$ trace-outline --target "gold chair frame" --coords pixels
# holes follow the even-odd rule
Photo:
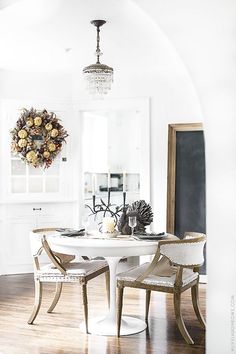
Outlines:
[[[202,315],[199,305],[199,274],[197,278],[184,286],[182,281],[183,269],[188,268],[193,269],[194,272],[199,272],[199,269],[202,264],[187,265],[177,264],[178,263],[172,264],[177,267],[177,271],[174,286],[170,287],[159,285],[153,285],[145,284],[142,282],[148,275],[152,273],[156,266],[162,255],[160,249],[162,245],[180,243],[193,243],[207,240],[205,234],[190,232],[186,232],[183,239],[173,240],[165,240],[159,241],[156,253],[152,261],[144,273],[139,276],[135,281],[117,280],[118,293],[117,308],[117,336],[120,337],[120,331],[122,311],[123,301],[123,292],[125,287],[130,287],[134,288],[145,289],[146,291],[145,321],[148,325],[148,319],[151,291],[158,291],[168,293],[172,293],[174,296],[174,308],[177,325],[183,337],[188,344],[194,344],[193,340],[186,329],[182,315],[181,308],[181,294],[188,289],[191,288],[191,295],[193,307],[198,320],[203,328],[205,328],[205,321]],[[191,238],[185,238],[188,234]]]
[[[60,273],[66,276],[67,274],[65,264],[70,262],[76,257],[73,255],[68,255],[52,251],[46,239],[46,235],[42,235],[42,245],[39,249],[37,253],[33,256],[34,266],[36,271],[40,271],[40,266],[39,257],[42,253],[44,251],[56,269],[60,271]],[[110,277],[109,268],[110,267],[106,266],[86,276],[85,275],[81,275],[79,282],[82,288],[82,294],[84,314],[85,325],[86,333],[89,333],[88,328],[88,308],[87,289],[87,285],[88,281],[98,276],[103,273],[105,273],[106,283],[106,289],[107,293],[108,305],[110,304]],[[39,281],[36,276],[35,281],[35,299],[33,309],[30,317],[27,324],[32,324],[37,316],[41,306],[42,298],[42,283],[47,281]],[[62,290],[63,281],[59,281],[61,282],[56,282],[56,288],[55,292],[54,297],[50,306],[47,311],[49,314],[53,311],[59,301]],[[57,228],[46,228],[42,229],[36,229],[32,231],[35,233],[40,233],[52,231],[56,231]],[[89,261],[89,258],[85,256],[82,256],[83,259]]]

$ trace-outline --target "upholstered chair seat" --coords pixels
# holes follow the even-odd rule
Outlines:
[[[152,262],[144,264],[121,273],[117,275],[118,296],[117,307],[117,335],[120,336],[120,330],[123,300],[123,292],[125,287],[137,288],[146,290],[146,310],[145,319],[148,323],[148,317],[151,293],[153,291],[159,291],[173,294],[176,320],[179,329],[183,337],[188,344],[194,344],[193,340],[186,329],[181,312],[181,294],[186,290],[191,288],[192,301],[194,310],[201,326],[205,328],[205,322],[199,307],[198,291],[199,277],[199,267],[204,263],[203,250],[206,240],[205,234],[191,232],[186,232],[183,239],[169,240],[159,240],[157,250]]]
[[[107,266],[107,261],[97,260],[93,260],[89,261],[68,263],[64,267],[66,271],[66,274],[62,274],[59,269],[56,268],[53,263],[42,266],[40,270],[36,271],[34,277],[35,279],[40,281],[55,282],[59,281],[64,283],[65,282],[83,282],[83,278],[92,274],[95,272],[100,270]]]
[[[85,324],[86,331],[88,334],[88,310],[87,287],[88,281],[105,272],[108,301],[109,303],[109,268],[105,260],[91,260],[87,257],[81,257],[87,260],[78,262],[74,262],[75,256],[73,255],[66,255],[61,253],[53,252],[50,246],[50,240],[47,240],[46,235],[50,232],[56,232],[57,228],[49,228],[45,229],[39,229],[33,230],[30,234],[30,238],[31,252],[33,257],[34,265],[35,297],[35,301],[32,313],[28,321],[28,324],[32,324],[37,316],[41,305],[42,297],[42,284],[46,282],[52,282],[56,284],[55,294],[52,302],[47,312],[51,314],[58,302],[61,294],[63,283],[78,283],[82,289],[82,293]],[[48,256],[49,262],[45,265],[40,265],[40,256],[44,253]]]
[[[173,273],[172,275],[165,276],[164,274],[156,275],[154,271],[147,276],[142,282],[143,284],[150,285],[162,286],[171,287],[173,288],[175,284],[177,268]],[[134,281],[145,272],[148,268],[150,264],[151,263],[145,263],[138,267],[135,267],[125,272],[118,274],[117,279],[117,280],[122,281],[130,281],[130,282]],[[183,285],[181,286],[184,286],[190,283],[194,280],[198,278],[198,274],[191,269],[185,269],[183,270],[182,279]]]
[[[36,280],[48,282],[83,282],[85,277],[93,274],[93,273],[104,269],[104,267],[107,267],[107,262],[102,260],[88,260],[90,261],[76,262],[70,263],[63,265],[66,271],[66,274],[62,274],[59,269],[55,268],[54,264],[49,264],[42,266],[40,270],[36,271],[34,276]]]

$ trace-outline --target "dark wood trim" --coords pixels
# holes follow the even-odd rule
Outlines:
[[[169,124],[168,129],[168,152],[167,187],[167,214],[166,231],[173,234],[174,233],[175,217],[175,193],[176,171],[176,131],[200,131],[204,129],[202,123],[182,123],[180,124]]]

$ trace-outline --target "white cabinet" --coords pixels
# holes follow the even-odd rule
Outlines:
[[[3,229],[4,230],[3,235],[4,253],[2,256],[3,263],[2,266],[2,274],[10,274],[26,272],[30,272],[33,270],[32,263],[32,259],[30,253],[29,236],[29,230],[34,229],[34,222],[26,219],[16,218],[11,218],[13,219],[8,219],[4,222]]]
[[[74,162],[72,158],[73,142],[73,118],[71,104],[64,102],[50,102],[7,100],[1,100],[0,141],[0,168],[1,172],[0,177],[0,239],[1,243],[0,252],[0,274],[9,274],[29,272],[33,271],[29,240],[29,231],[35,228],[56,227],[77,227],[78,209],[76,202],[77,196],[77,184],[72,182],[75,177]],[[44,170],[39,168],[35,168],[25,164],[17,157],[11,155],[10,147],[11,143],[10,130],[14,127],[19,116],[22,107],[40,109],[45,108],[49,111],[55,112],[62,121],[63,125],[69,134],[67,142],[59,156],[48,169]],[[75,181],[78,183],[78,176]]]
[[[68,227],[73,226],[73,203],[36,203],[24,203],[20,204],[7,204],[1,207],[2,222],[1,223],[1,245],[5,245],[1,249],[1,274],[10,274],[32,272],[33,268],[32,257],[30,252],[29,233],[33,228],[60,227]]]

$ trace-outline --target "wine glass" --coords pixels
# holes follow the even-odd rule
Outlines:
[[[131,228],[132,230],[132,234],[131,234],[133,237],[134,233],[134,228],[135,228],[137,224],[137,220],[136,216],[129,216],[129,220],[128,224]]]

